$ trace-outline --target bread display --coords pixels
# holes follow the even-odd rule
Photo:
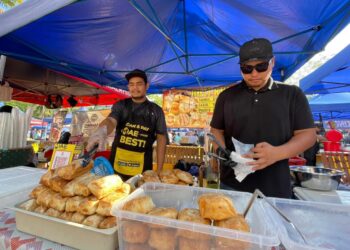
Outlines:
[[[99,201],[96,197],[92,196],[85,198],[79,205],[78,209],[76,210],[80,213],[84,215],[91,215],[95,214],[96,211],[99,203]]]
[[[122,234],[123,240],[129,243],[144,243],[148,241],[149,235],[149,229],[147,225],[143,223],[130,221],[123,221],[122,224]]]
[[[64,187],[69,181],[65,180],[62,178],[58,176],[53,176],[55,177],[50,178],[49,183],[51,189],[56,192],[60,192],[62,191]]]
[[[91,193],[90,189],[88,188],[88,184],[97,179],[101,178],[101,176],[97,176],[97,175],[92,174],[88,176],[79,181],[74,184],[74,194],[80,196],[88,197]]]
[[[178,240],[178,249],[181,250],[210,250],[211,248],[211,241],[203,240],[198,240],[188,239],[183,237],[179,237]]]
[[[139,244],[129,243],[125,243],[123,247],[124,250],[152,250],[152,248],[147,245],[149,244]]]
[[[49,188],[43,185],[39,185],[33,189],[30,194],[29,197],[32,198],[36,199],[40,193],[44,191],[49,190]]]
[[[68,197],[62,197],[60,193],[55,193],[57,194],[52,195],[51,199],[49,203],[49,205],[50,207],[55,209],[61,212],[65,211],[66,207],[66,203],[68,199]]]
[[[46,186],[46,187],[50,187],[50,182],[49,184],[50,179],[54,174],[55,170],[49,170],[43,175],[42,176],[39,183]]]
[[[201,217],[198,209],[186,208],[182,210],[181,210],[178,215],[178,220],[179,220],[201,224],[210,225],[211,222],[207,219]],[[179,236],[181,236],[185,238],[197,240],[208,240],[210,239],[210,235],[205,234],[183,229],[178,229],[177,234]]]
[[[71,197],[67,199],[66,206],[66,210],[64,211],[71,212],[75,212],[77,211],[80,204],[80,203],[84,201],[85,197],[75,196],[73,197]]]
[[[146,214],[152,210],[155,206],[150,196],[140,196],[125,203],[122,209],[124,210],[133,212]]]
[[[87,216],[82,214],[78,212],[76,212],[72,215],[71,220],[71,221],[77,223],[82,224],[82,223],[85,219]]]
[[[152,229],[148,240],[148,245],[153,248],[159,250],[170,250],[175,249],[176,243],[176,234],[174,229]]]
[[[38,205],[44,206],[45,207],[49,207],[49,206],[52,196],[56,193],[51,190],[49,188],[48,190],[41,192],[38,196],[36,201]]]
[[[148,170],[143,173],[141,179],[139,180],[138,181],[137,185],[140,186],[144,183],[151,182],[172,184],[185,185],[192,185],[193,183],[193,178],[191,174],[187,172],[183,171],[179,169],[170,170],[168,169],[163,169],[159,174],[159,176],[156,171],[150,170]]]
[[[97,213],[104,216],[111,216],[111,210],[113,205],[117,202],[121,200],[127,196],[128,195],[124,193],[114,192],[105,197],[100,200],[97,208],[96,213]]]
[[[163,217],[173,219],[177,219],[178,211],[177,212],[176,208],[171,208],[157,207],[153,209],[147,214],[154,216],[161,217]],[[149,224],[149,227],[152,228],[162,228],[165,226],[154,224]]]
[[[96,196],[99,200],[100,199],[106,196],[112,192],[116,190],[121,188],[123,183],[122,179],[117,175],[108,175],[93,181],[88,184],[88,187],[92,194]]]
[[[117,220],[115,216],[109,216],[105,218],[103,219],[105,220],[102,220],[98,227],[98,228],[102,229],[106,229],[111,228],[117,226]]]
[[[173,171],[175,175],[176,175],[180,182],[183,182],[189,184],[193,184],[193,178],[191,174],[187,172],[177,169],[174,169]]]
[[[59,168],[57,171],[58,176],[64,179],[69,181],[90,171],[93,166],[93,161],[90,161],[88,165],[86,167],[82,167],[81,162],[82,164],[82,159],[80,159],[75,161],[64,167]]]
[[[65,197],[71,197],[75,196],[74,188],[76,184],[84,180],[85,178],[89,178],[89,177],[94,175],[90,173],[86,173],[78,177],[66,184],[63,188],[61,192],[61,195]]]
[[[21,203],[19,207],[25,210],[30,211],[34,211],[38,206],[38,204],[37,204],[35,199],[31,199],[29,200],[28,200],[22,203],[22,205]]]
[[[227,219],[231,217],[236,216],[236,212],[231,199],[221,194],[207,193],[209,194],[204,194],[199,197],[198,200],[200,215],[204,218],[206,218],[212,220],[222,220]]]
[[[84,225],[93,227],[98,228],[99,225],[105,218],[106,217],[96,214],[92,215],[91,215],[86,218],[85,219],[82,223]]]
[[[48,208],[43,206],[37,206],[34,210],[34,212],[38,213],[43,214],[47,211]]]
[[[57,218],[61,215],[61,212],[53,208],[50,208],[46,210],[45,215],[46,215]]]
[[[68,221],[72,221],[72,217],[74,213],[72,212],[63,212],[58,218]]]
[[[172,170],[162,170],[159,174],[159,176],[160,178],[163,183],[172,184],[176,184],[179,180],[179,179]]]

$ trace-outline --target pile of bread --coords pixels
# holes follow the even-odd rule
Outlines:
[[[192,185],[193,183],[193,178],[191,174],[187,172],[177,169],[170,170],[166,169],[163,169],[158,176],[157,172],[156,172],[152,170],[148,170],[143,173],[142,176],[136,185],[140,186],[145,183],[150,182],[164,183],[168,184],[187,185]]]
[[[114,203],[119,201],[127,196],[131,191],[131,186],[123,181],[118,175],[100,176],[90,173],[93,163],[92,161],[87,167],[81,167],[81,161],[77,160],[67,166],[47,171],[41,178],[40,185],[34,188],[30,195],[31,199],[18,206],[23,209],[70,221],[101,229],[111,228],[116,226],[116,217],[112,216],[111,209]]]
[[[250,247],[249,242],[235,240],[226,238],[179,228],[173,228],[157,224],[145,223],[132,220],[124,220],[119,222],[122,228],[123,248],[128,250],[145,249],[169,250],[173,249],[188,250],[193,250],[198,249],[202,250],[219,249],[246,249]],[[191,208],[185,208],[179,211],[173,207],[167,208],[155,206],[150,196],[140,196],[125,203],[122,209],[128,211],[162,217],[201,224],[249,232],[250,228],[245,218],[237,213],[230,198],[220,194],[209,193],[201,195],[198,199],[199,209]],[[196,227],[192,225],[190,228]]]

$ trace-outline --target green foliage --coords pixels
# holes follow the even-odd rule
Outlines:
[[[24,2],[22,1],[24,0],[0,0],[0,6],[2,6],[6,8],[11,8]]]
[[[147,96],[149,100],[155,103],[161,107],[162,107],[163,101],[163,95],[161,94],[152,94]]]

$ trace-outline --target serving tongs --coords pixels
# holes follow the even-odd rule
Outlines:
[[[303,240],[306,245],[307,243],[306,239],[299,229],[293,224],[291,220],[289,220],[287,216],[278,208],[258,189],[256,189],[253,194],[251,198],[248,203],[248,204],[243,213],[245,219],[252,206],[257,197],[259,197],[261,198],[269,204],[285,221],[296,231]]]
[[[215,143],[216,143],[218,147],[219,147],[221,151],[225,152],[226,155],[230,155],[230,151],[226,149],[212,133],[207,133],[207,135],[209,139],[210,140]],[[214,154],[213,156],[215,157]],[[225,160],[227,160],[226,158]]]
[[[98,144],[96,144],[91,150],[85,153],[82,157],[83,160],[82,161],[81,165],[82,167],[86,167],[90,162],[93,157],[97,151],[98,147]]]

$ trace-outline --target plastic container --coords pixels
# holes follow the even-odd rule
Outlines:
[[[254,203],[246,218],[249,224],[251,229],[250,233],[240,231],[225,229],[213,226],[181,221],[120,210],[124,203],[134,198],[144,195],[149,195],[157,207],[175,207],[178,211],[185,208],[198,208],[197,198],[204,193],[220,193],[224,194],[232,199],[238,213],[242,213],[252,195],[248,193],[228,191],[165,184],[157,183],[146,183],[135,191],[119,204],[113,207],[112,212],[117,217],[118,223],[118,231],[119,245],[120,249],[125,249],[127,243],[123,239],[123,234],[127,231],[124,226],[130,224],[130,222],[143,224],[149,229],[145,231],[158,230],[165,230],[175,237],[176,245],[180,239],[178,233],[184,230],[186,234],[191,234],[195,233],[196,237],[192,240],[194,244],[198,243],[203,243],[203,239],[208,240],[207,244],[215,244],[215,240],[219,238],[224,238],[230,242],[232,248],[225,249],[269,249],[273,248],[278,249],[280,242],[277,236],[277,229],[273,227],[273,223],[266,213],[264,208],[258,199]],[[157,229],[149,228],[152,223],[162,227]],[[143,247],[147,247],[147,239],[145,242]],[[169,241],[164,238],[163,241]]]
[[[297,250],[314,250],[337,249],[349,249],[350,243],[350,206],[316,202],[293,200],[273,198],[269,198],[287,217],[301,232],[306,239],[307,245],[291,226],[276,213],[274,209],[273,211],[268,203],[264,203],[266,210],[268,210],[271,217],[276,224],[275,225],[279,228],[278,235],[282,243],[286,249]]]
[[[322,142],[324,146],[324,151],[341,151],[341,144],[340,142],[324,141],[326,142]]]

